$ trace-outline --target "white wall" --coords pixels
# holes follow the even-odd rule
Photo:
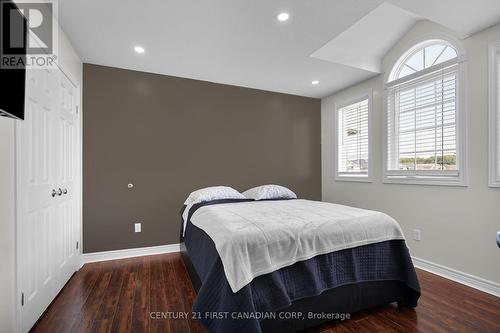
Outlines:
[[[10,333],[15,332],[16,326],[16,318],[15,307],[16,303],[15,286],[15,204],[14,200],[15,188],[14,184],[15,178],[15,174],[14,155],[15,151],[14,128],[15,120],[0,117],[0,264],[0,333]],[[59,64],[75,83],[81,86],[82,74],[82,62],[62,30],[59,30]]]
[[[384,73],[326,98],[322,99],[322,200],[382,211],[394,217],[401,225],[404,231],[413,256],[479,277],[500,284],[500,250],[495,243],[495,236],[500,227],[500,189],[488,188],[488,135],[487,82],[488,43],[500,40],[500,24],[462,40],[467,57],[466,102],[469,119],[469,131],[468,135],[469,151],[468,187],[458,187],[388,184],[382,184],[383,108],[383,93]],[[334,180],[334,164],[337,160],[333,154],[335,141],[334,128],[334,105],[368,90],[373,90],[373,153],[374,179],[373,183],[340,182]],[[430,33],[447,32],[443,27],[427,21],[418,23],[383,59],[383,71],[389,71],[395,60],[417,40]],[[423,239],[419,242],[411,240],[413,229],[421,229]]]

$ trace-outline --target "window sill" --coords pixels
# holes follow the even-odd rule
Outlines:
[[[335,181],[357,182],[371,183],[373,182],[373,180],[371,177],[367,176],[344,176],[338,175],[335,177]]]
[[[499,188],[500,186],[500,181],[490,181],[488,185],[491,188]]]
[[[467,182],[463,179],[458,177],[434,177],[412,176],[390,176],[386,175],[383,179],[383,183],[392,184],[422,185],[445,186],[466,187],[468,186]]]

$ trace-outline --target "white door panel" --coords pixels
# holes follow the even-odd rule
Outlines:
[[[57,121],[56,142],[58,150],[56,173],[57,191],[61,190],[63,194],[57,198],[56,204],[58,207],[58,230],[61,241],[58,248],[57,259],[58,257],[58,268],[61,273],[59,277],[60,281],[59,288],[62,288],[66,282],[73,273],[77,264],[75,233],[76,228],[74,226],[77,222],[74,206],[73,198],[74,182],[75,178],[72,171],[76,156],[75,144],[74,121],[76,117],[76,108],[74,108],[74,88],[67,78],[60,72],[59,88],[58,89],[59,93],[57,103],[59,112]]]
[[[23,322],[29,323],[35,321],[52,299],[54,290],[54,273],[51,260],[52,255],[51,250],[50,226],[53,218],[50,193],[53,177],[50,172],[53,162],[49,158],[52,144],[50,135],[52,120],[54,114],[50,104],[42,93],[42,83],[46,74],[40,70],[37,74],[33,71],[27,82],[27,95],[25,120],[22,126],[17,126],[20,132],[18,149],[22,163],[18,163],[20,192],[25,196],[21,203],[23,204],[20,216],[20,261],[22,274],[21,279],[22,288],[24,293]],[[24,330],[29,327],[23,326]]]

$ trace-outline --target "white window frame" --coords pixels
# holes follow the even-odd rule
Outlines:
[[[466,62],[464,53],[461,47],[459,47],[456,41],[452,42],[447,38],[440,36],[437,38],[428,38],[416,44],[406,52],[395,63],[391,69],[390,75],[385,82],[383,122],[383,183],[429,185],[456,186],[467,186],[467,171],[468,167],[467,154],[467,118],[465,110],[466,100],[465,102]],[[446,68],[454,64],[458,64],[456,114],[456,133],[457,137],[456,141],[457,161],[459,168],[457,175],[451,176],[444,172],[437,171],[425,172],[420,172],[388,169],[388,126],[389,112],[387,100],[388,100],[389,88],[396,85],[414,80],[420,77]],[[398,79],[391,80],[394,76],[396,70],[417,50],[437,42],[451,46],[456,50],[458,55],[456,59],[452,59]]]
[[[500,124],[498,123],[500,120],[500,95],[499,97],[500,85],[499,79],[500,71],[500,41],[489,44],[489,52],[488,74],[489,90],[488,94],[489,106],[489,187],[500,187],[500,166],[499,157]]]
[[[373,182],[373,156],[372,131],[373,133],[372,126],[373,113],[372,102],[373,93],[372,90],[358,95],[349,99],[346,99],[339,103],[335,103],[334,117],[335,121],[335,142],[334,146],[335,154],[335,181],[342,181],[367,182]],[[338,141],[339,133],[339,110],[345,107],[362,101],[368,99],[368,170],[366,174],[340,174],[338,165],[339,157]]]

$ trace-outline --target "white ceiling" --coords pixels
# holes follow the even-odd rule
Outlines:
[[[84,62],[209,81],[313,97],[322,97],[375,75],[362,64],[364,60],[346,65],[317,59],[310,55],[362,19],[384,2],[383,0],[196,0],[59,0],[59,18],[61,25]],[[423,18],[430,19],[468,35],[500,21],[500,0],[389,0],[394,4]],[[276,21],[276,15],[283,11],[290,13],[290,19],[286,22]],[[458,9],[451,14],[442,3],[459,3]],[[146,51],[142,56],[133,51],[134,45],[142,45]],[[320,80],[320,85],[311,85],[311,80]],[[371,36],[360,36],[360,43]],[[401,31],[390,35],[401,36],[405,31]]]

